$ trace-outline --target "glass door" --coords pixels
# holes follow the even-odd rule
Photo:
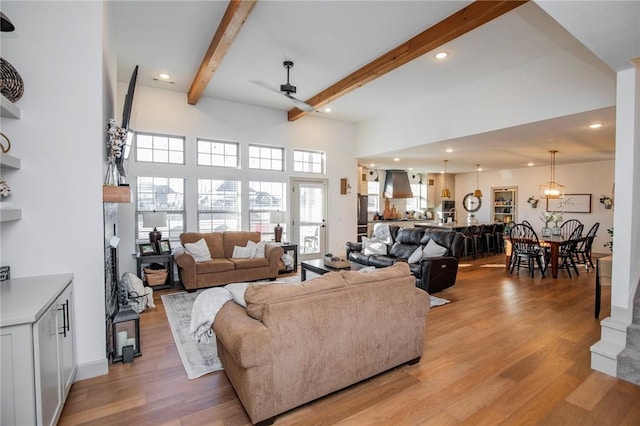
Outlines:
[[[299,260],[306,260],[320,258],[325,254],[326,246],[326,192],[327,182],[324,180],[298,180],[294,179],[292,182],[293,203],[292,216],[292,224],[293,240],[299,245]]]

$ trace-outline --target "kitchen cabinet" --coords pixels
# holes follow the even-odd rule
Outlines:
[[[491,222],[495,222],[506,223],[510,221],[517,222],[517,187],[505,187],[497,188],[493,187],[492,190]]]
[[[5,425],[56,425],[76,372],[74,342],[73,273],[45,276],[18,278],[1,282],[1,306],[0,323],[2,388],[1,415],[0,424]]]

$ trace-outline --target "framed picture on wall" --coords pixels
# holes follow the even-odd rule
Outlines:
[[[138,244],[139,252],[140,256],[150,255],[157,254],[156,249],[156,247],[154,243],[140,243]]]
[[[546,211],[549,212],[583,213],[591,213],[591,194],[565,194],[563,199],[547,199],[547,206]]]
[[[171,253],[170,241],[168,240],[161,240],[157,242],[157,252],[160,254],[167,254]]]

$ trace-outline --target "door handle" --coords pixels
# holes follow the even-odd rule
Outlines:
[[[62,318],[63,320],[62,331],[59,331],[58,334],[62,334],[66,339],[67,328],[66,323],[67,316],[66,318],[66,303],[64,304],[62,304],[60,308],[57,309],[57,311],[62,311]]]

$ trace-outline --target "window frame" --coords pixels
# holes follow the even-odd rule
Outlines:
[[[204,167],[214,167],[230,169],[238,169],[242,167],[240,165],[241,151],[240,143],[236,142],[213,139],[196,137],[196,165]],[[214,155],[223,157],[223,163],[226,163],[226,158],[232,158],[234,157],[226,154],[226,146],[235,146],[236,151],[235,158],[235,165],[219,165],[211,163],[212,164],[206,164],[200,163],[200,154],[209,155],[213,159]],[[220,155],[218,154],[200,152],[200,142],[214,144],[222,144],[224,153]]]
[[[319,174],[323,175],[326,174],[326,153],[323,151],[310,150],[300,149],[294,149],[293,166],[293,171],[295,172],[304,173]],[[305,154],[311,154],[312,156],[316,154],[320,155],[320,161],[319,163],[311,161],[311,164],[320,164],[320,171],[317,172],[312,170],[299,170],[297,167],[298,164],[307,164],[310,162],[297,161],[296,157],[298,153]]]
[[[253,170],[262,170],[267,171],[286,172],[286,151],[284,147],[272,146],[268,145],[256,144],[248,144],[248,169]],[[252,157],[252,149],[257,148],[261,151],[264,149],[269,149],[272,153],[278,150],[281,154],[281,159],[274,159],[273,157],[267,158],[261,157]],[[272,167],[268,168],[260,167],[256,167],[252,166],[252,160],[257,159],[260,164],[264,161],[268,161],[272,163],[275,161],[281,161],[281,169],[277,169]]]
[[[186,136],[181,136],[157,133],[135,131],[135,160],[137,163],[156,164],[179,165],[186,165]],[[155,137],[161,138],[160,137],[168,139],[168,145],[166,150],[167,154],[167,161],[156,161],[154,158],[154,154],[156,150],[153,146]],[[140,136],[147,136],[151,137],[152,148],[140,148],[139,139]],[[178,151],[169,149],[171,139],[179,139],[182,143],[182,150]],[[140,159],[140,149],[151,150],[151,154],[152,160],[146,160]],[[183,160],[180,162],[170,161],[171,152],[180,152]],[[164,150],[157,149],[158,152],[164,152]]]
[[[143,219],[142,215],[146,213],[155,212],[165,212],[167,215],[167,226],[158,229],[163,235],[163,239],[178,240],[180,233],[186,232],[187,226],[186,189],[187,179],[162,176],[136,176],[135,191],[135,241],[142,241],[146,239],[144,234],[152,230],[142,227]],[[141,199],[140,182],[141,179],[152,179],[156,187],[155,179],[167,179],[167,186],[171,187],[171,180],[181,181],[182,185],[182,210],[171,209],[166,207],[162,208],[157,205],[155,200],[159,196],[155,191],[151,192],[152,196],[154,200],[152,208],[140,208]],[[172,223],[176,223],[182,221],[182,229],[174,231],[178,234],[172,236]],[[176,217],[181,219],[177,221]]]

